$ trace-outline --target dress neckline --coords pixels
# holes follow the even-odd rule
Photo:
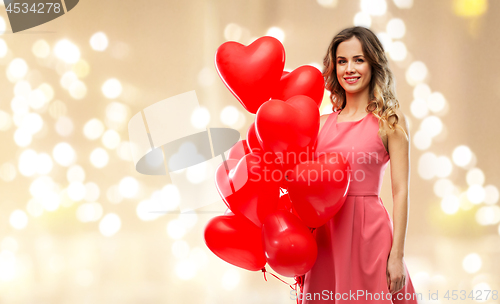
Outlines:
[[[370,116],[370,112],[361,119],[356,121],[349,121],[337,122],[338,118],[337,120],[339,113],[340,115],[341,110],[340,110],[335,117],[335,124],[350,123],[355,123],[360,122],[365,119],[369,114]]]

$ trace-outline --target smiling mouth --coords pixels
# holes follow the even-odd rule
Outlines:
[[[349,78],[345,79],[346,82],[350,84],[355,83],[361,78],[359,77],[355,77],[357,78]]]

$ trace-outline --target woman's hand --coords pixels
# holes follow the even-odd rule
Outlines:
[[[392,295],[393,294],[401,290],[405,286],[406,282],[406,276],[404,267],[403,258],[393,254],[390,254],[388,261],[387,268],[387,280],[389,291]]]

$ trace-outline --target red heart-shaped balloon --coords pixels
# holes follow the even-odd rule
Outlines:
[[[283,46],[280,41],[273,37],[265,36],[256,40],[248,46],[232,41],[225,42],[217,49],[215,57],[215,64],[217,72],[224,83],[227,87],[243,106],[247,110],[251,113],[255,114],[261,105],[270,99],[273,91],[280,81],[285,62],[285,51]]]
[[[302,275],[309,271],[315,263],[317,256],[317,244],[311,232],[295,215],[283,210],[277,210],[271,214],[266,218],[262,227],[262,240],[267,262],[272,269],[283,276],[292,277],[296,275]]]
[[[273,93],[272,99],[287,100],[292,97],[298,95],[305,95],[312,98],[316,103],[318,107],[321,105],[324,93],[324,79],[321,72],[316,67],[305,65],[296,69],[289,73],[283,73],[279,84]]]
[[[308,227],[315,228],[322,226],[334,216],[342,206],[346,199],[351,177],[351,167],[348,161],[340,154],[335,152],[329,153],[322,153],[317,159],[298,164],[288,176],[288,191],[294,210],[299,214],[300,218]]]
[[[281,160],[285,171],[292,169],[298,163],[313,159],[314,154],[313,149],[318,134],[320,121],[320,115],[319,110],[316,104],[310,97],[302,95],[298,95],[284,101],[273,99],[264,103],[256,114],[255,125],[258,140],[265,151],[273,151]]]
[[[252,271],[260,270],[265,266],[266,262],[265,256],[262,245],[261,229],[258,228],[244,217],[232,214],[218,216],[211,219],[207,224],[204,231],[204,235],[205,243],[210,250],[221,259],[233,265]]]
[[[300,217],[296,212],[294,209],[288,193],[284,193],[286,194],[281,195],[278,202],[278,210],[284,210],[293,214],[299,218],[300,220]]]
[[[263,161],[263,154],[254,152],[246,155],[239,160],[234,160],[230,159],[220,164],[216,171],[216,175],[215,179],[218,192],[232,212],[246,217],[258,227],[260,228],[266,216],[276,210],[279,198],[279,186],[280,180],[273,179],[273,172],[279,170],[273,163],[267,164]]]

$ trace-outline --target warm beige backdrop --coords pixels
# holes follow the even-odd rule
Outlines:
[[[305,64],[320,64],[332,37],[342,29],[353,25],[356,13],[375,14],[385,2],[387,8],[371,18],[371,30],[387,35],[387,24],[395,17],[404,23],[405,31],[402,37],[392,39],[398,47],[405,46],[408,54],[402,61],[390,59],[402,110],[410,120],[412,140],[411,157],[411,203],[405,257],[415,288],[425,296],[439,289],[440,303],[448,303],[443,297],[446,290],[500,289],[500,250],[498,192],[499,174],[498,149],[500,79],[498,2],[483,0],[404,1],[400,0],[371,1],[379,5],[372,10],[360,6],[368,1],[329,0],[179,1],[82,0],[71,12],[51,22],[23,32],[12,34],[5,11],[0,7],[5,32],[0,38],[0,141],[0,303],[291,303],[288,286],[270,276],[267,283],[261,274],[238,269],[217,258],[204,245],[203,230],[206,223],[215,213],[180,215],[174,212],[152,218],[145,200],[152,200],[162,205],[169,196],[168,178],[141,175],[135,172],[129,153],[127,123],[131,116],[157,101],[195,89],[200,103],[210,114],[209,127],[230,126],[239,130],[244,138],[253,117],[244,110],[219,79],[214,68],[214,55],[218,46],[230,39],[247,44],[276,26],[286,49],[286,68],[290,70]],[[474,155],[470,164],[463,169],[453,161],[453,150],[460,145],[466,145]],[[413,109],[415,81],[422,83],[417,92],[441,93],[445,101],[444,110],[440,110],[439,99],[422,99]],[[388,211],[392,213],[389,167],[386,172],[382,197]],[[75,160],[61,158],[53,148],[64,141],[75,153]],[[106,34],[108,45],[102,52],[94,49],[105,46],[98,35],[93,48],[90,40],[98,31]],[[240,111],[239,121],[225,123],[224,112]],[[442,130],[426,147],[426,138],[440,126]],[[427,103],[436,110],[417,116]],[[428,73],[420,73],[415,61],[424,64]],[[394,26],[388,31],[397,36],[402,26]],[[27,113],[33,113],[34,120],[22,121]],[[224,210],[222,201],[211,209]],[[446,185],[454,185],[456,189],[446,192]],[[90,125],[85,136],[84,125],[92,120]],[[421,126],[426,116],[434,117]],[[468,299],[459,303],[476,303]]]

